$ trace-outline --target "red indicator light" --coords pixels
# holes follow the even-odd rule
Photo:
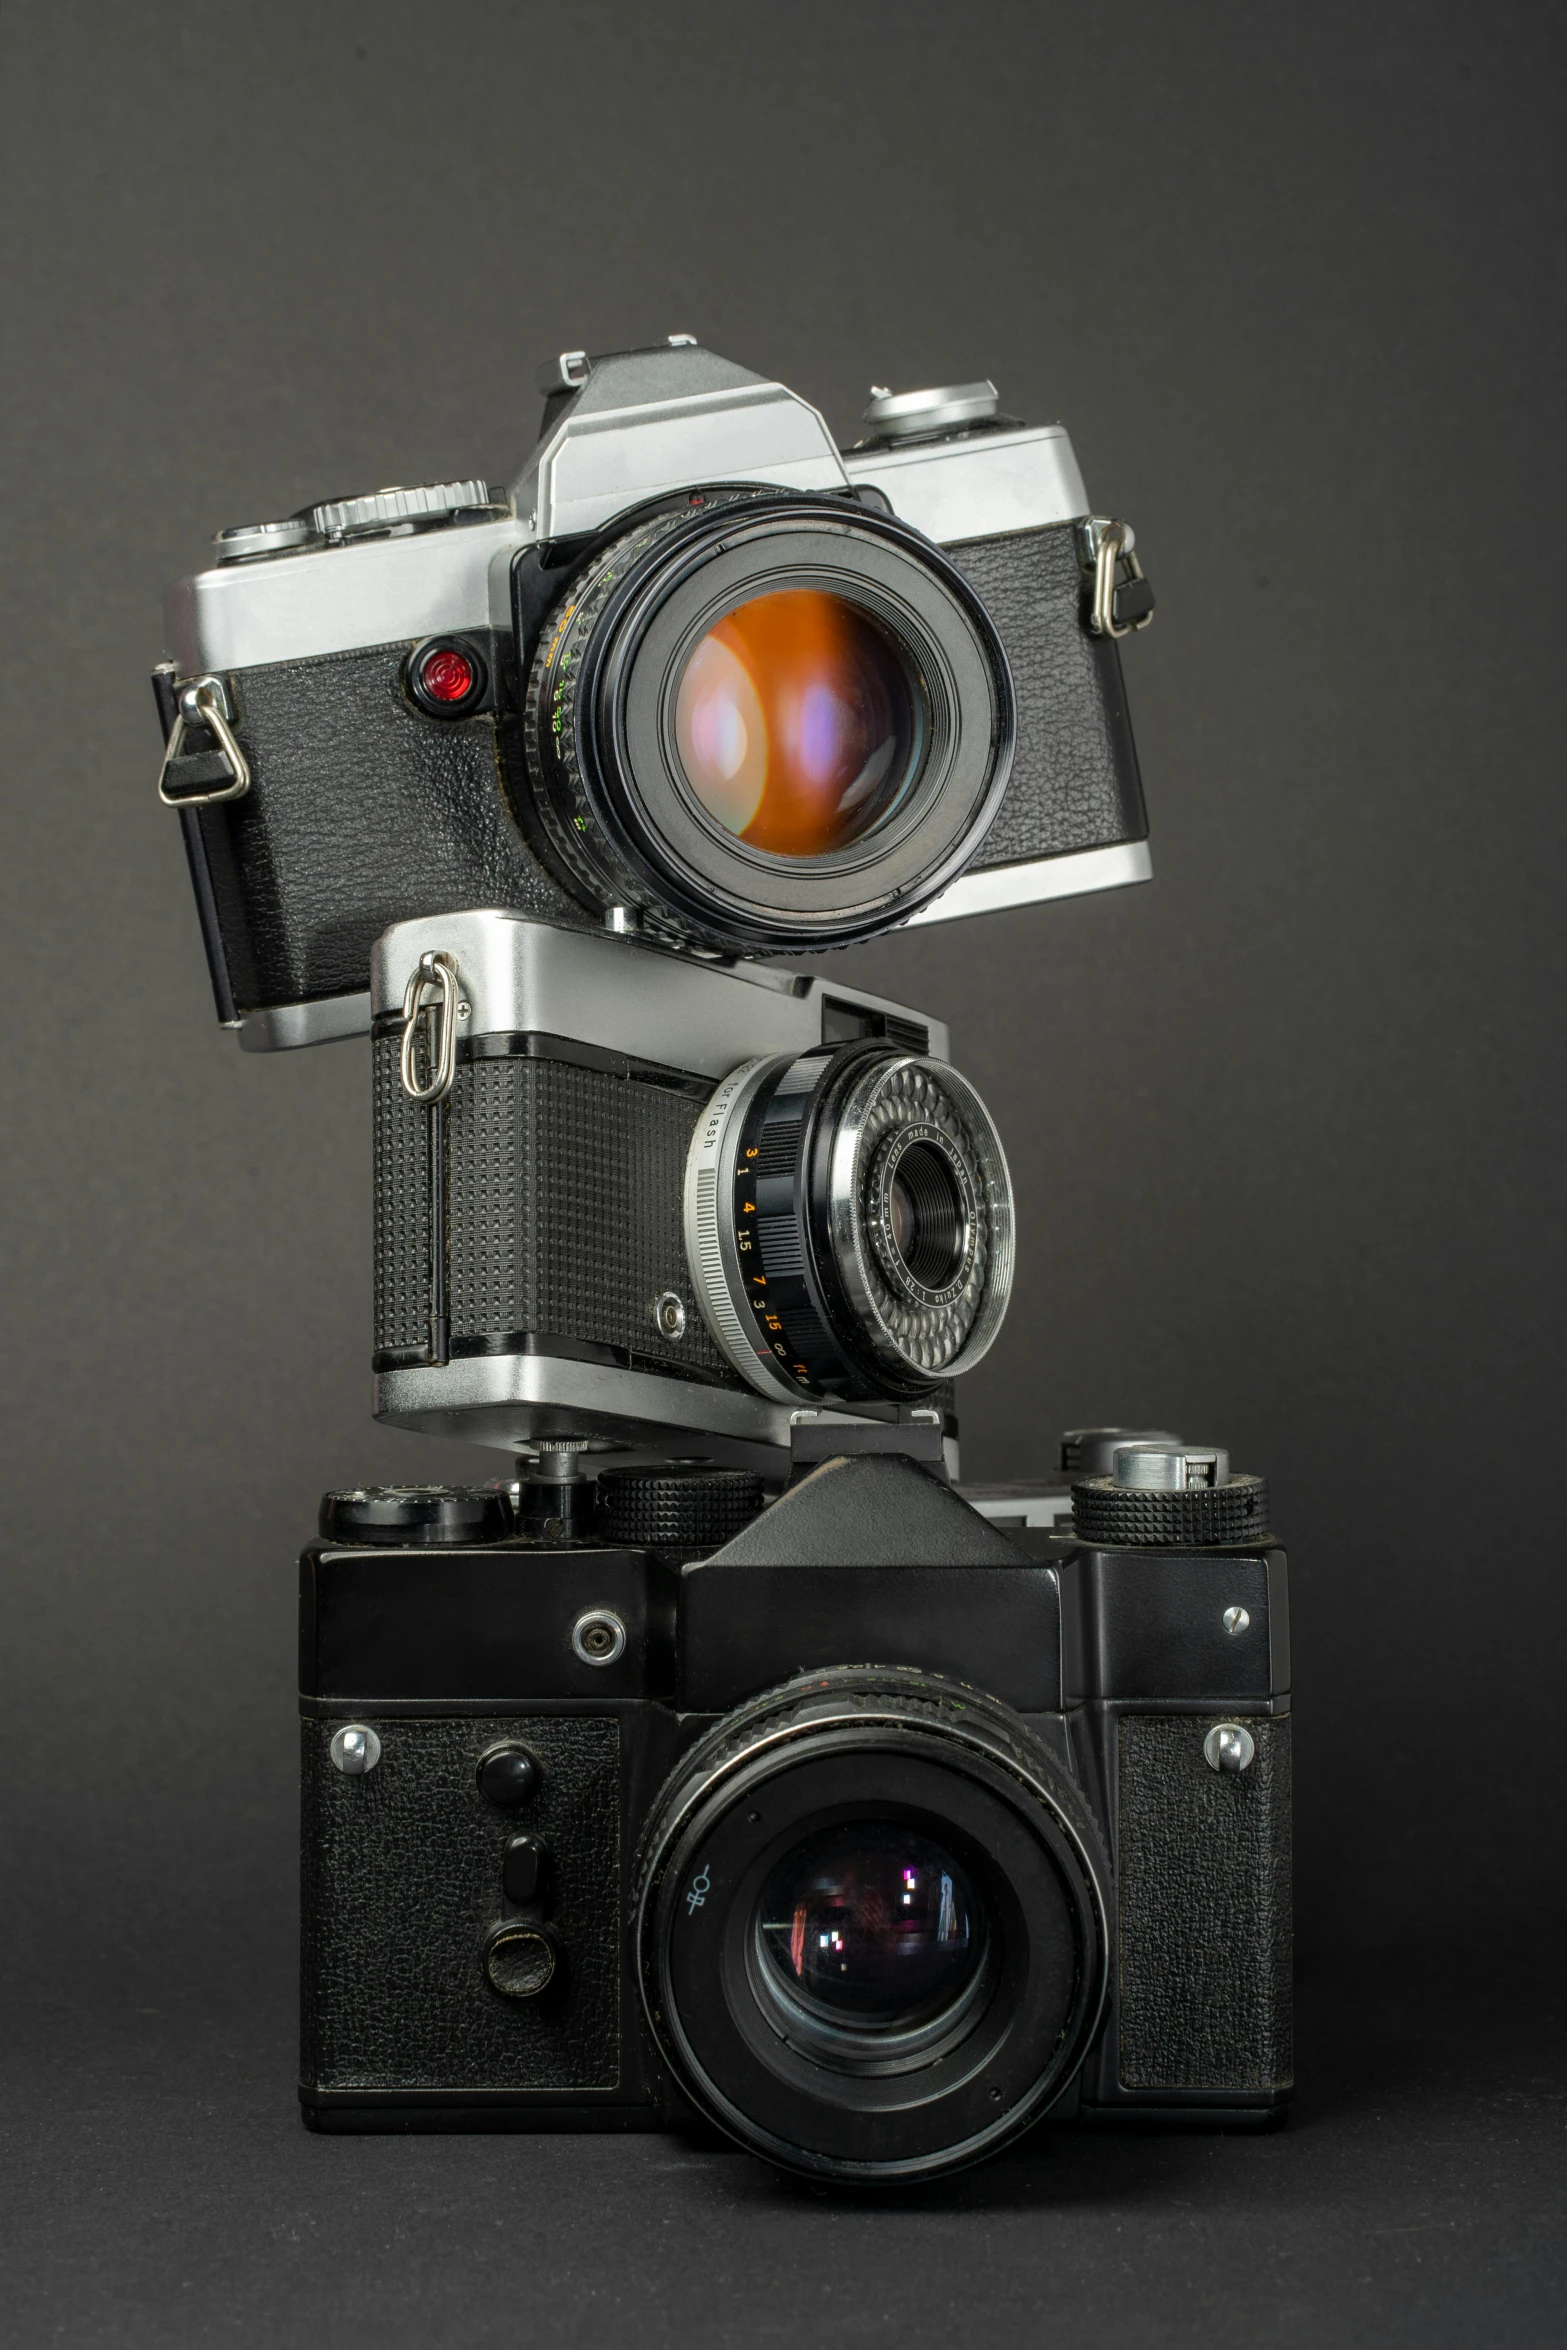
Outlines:
[[[474,665],[465,655],[452,647],[434,650],[421,664],[419,678],[420,687],[432,700],[449,705],[463,701],[472,693],[475,683]]]

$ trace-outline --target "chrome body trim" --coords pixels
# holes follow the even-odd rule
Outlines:
[[[501,521],[457,524],[335,547],[284,553],[255,562],[223,564],[176,582],[165,602],[166,644],[181,674],[203,669],[228,671],[418,640],[426,636],[492,626],[492,568],[498,566],[504,603],[511,557],[533,539],[509,516]]]
[[[739,963],[729,968],[608,934],[564,930],[508,910],[478,911],[422,917],[394,925],[380,937],[372,954],[372,1003],[375,1013],[400,1011],[407,987],[427,951],[450,956],[460,981],[459,1036],[501,1032],[554,1034],[652,1063],[721,1081],[742,1061],[765,1054],[796,1055],[821,1042],[825,999],[918,1020],[928,1029],[931,1056],[946,1061],[950,1046],[945,1024],[856,988],[767,966]]]
[[[551,1435],[585,1436],[617,1447],[648,1445],[756,1469],[774,1482],[787,1473],[791,1412],[798,1404],[770,1402],[756,1393],[545,1355],[504,1354],[460,1358],[440,1367],[416,1367],[379,1373],[374,1380],[374,1417],[390,1425],[513,1450],[546,1442]],[[835,1424],[858,1425],[892,1414],[826,1414]]]
[[[1151,879],[1152,869],[1148,843],[1143,840],[968,872],[908,919],[907,928],[1142,882]]]
[[[257,1053],[296,1048],[369,1033],[371,1022],[371,996],[367,993],[326,998],[250,1010],[237,1022],[241,1050]]]
[[[1059,425],[992,433],[910,447],[847,452],[843,461],[851,484],[882,490],[898,516],[941,545],[1074,523],[1088,512],[1087,494],[1067,430]]]
[[[844,464],[819,412],[784,386],[757,378],[726,388],[596,410],[589,405],[597,382],[591,375],[586,388],[531,460],[513,488],[518,516],[531,516],[540,541],[601,531],[629,509],[701,483],[753,482],[806,491],[842,491],[847,485]]]

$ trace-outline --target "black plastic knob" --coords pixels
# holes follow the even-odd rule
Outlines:
[[[542,1899],[548,1859],[546,1849],[536,1837],[519,1833],[508,1840],[503,1856],[502,1882],[505,1898],[520,1907],[532,1905]]]
[[[541,1773],[537,1759],[525,1748],[516,1744],[493,1748],[481,1758],[477,1772],[477,1782],[481,1791],[490,1802],[503,1809],[514,1809],[531,1799],[540,1785]]]
[[[1074,1529],[1078,1540],[1102,1548],[1158,1546],[1192,1548],[1223,1547],[1268,1539],[1269,1491],[1265,1478],[1241,1474],[1215,1485],[1197,1485],[1175,1490],[1118,1485],[1110,1478],[1091,1478],[1072,1486]]]
[[[760,1478],[749,1472],[700,1464],[668,1464],[663,1466],[607,1471],[598,1480],[599,1534],[604,1541],[635,1548],[696,1549],[721,1545],[735,1535],[761,1511],[763,1496]]]
[[[518,1999],[536,1997],[548,1989],[560,1965],[561,1951],[558,1939],[548,1926],[529,1920],[507,1920],[493,1930],[484,1944],[484,1969],[491,1986],[503,1997]]]
[[[355,1488],[327,1493],[321,1504],[319,1522],[321,1537],[330,1542],[382,1547],[426,1547],[483,1544],[503,1539],[512,1531],[512,1511],[508,1494],[498,1487],[428,1487]]]

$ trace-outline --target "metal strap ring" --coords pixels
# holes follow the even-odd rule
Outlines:
[[[1124,554],[1132,580],[1139,580],[1144,576],[1138,558],[1126,550],[1127,530],[1122,522],[1110,520],[1099,526],[1095,566],[1093,599],[1090,625],[1094,634],[1119,639],[1147,625],[1151,612],[1126,623],[1117,623],[1114,607],[1117,567]]]
[[[426,1105],[440,1101],[450,1092],[455,1072],[457,1032],[457,973],[452,959],[444,953],[425,952],[408,982],[404,995],[400,1066],[402,1086],[411,1100]],[[420,1086],[414,1070],[414,1047],[420,1021],[428,1017],[432,1023],[430,1046],[431,1075],[427,1083]]]
[[[248,763],[218,699],[217,681],[202,679],[182,693],[178,712],[167,741],[158,784],[159,795],[164,804],[178,809],[206,806],[235,800],[249,792],[251,777]],[[231,782],[203,793],[171,794],[165,786],[172,763],[179,757],[190,722],[185,711],[187,699],[193,706],[197,722],[209,729],[230,769]]]

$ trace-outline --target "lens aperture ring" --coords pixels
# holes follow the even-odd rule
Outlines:
[[[678,928],[659,921],[662,910],[656,887],[624,858],[599,821],[584,778],[582,748],[584,722],[591,726],[592,712],[583,708],[584,686],[591,698],[592,676],[587,654],[606,605],[642,557],[681,524],[683,515],[667,514],[651,518],[602,549],[548,618],[530,670],[524,705],[524,740],[530,770],[542,787],[535,796],[546,836],[575,888],[593,908],[624,904],[643,911],[648,929],[680,935]]]

